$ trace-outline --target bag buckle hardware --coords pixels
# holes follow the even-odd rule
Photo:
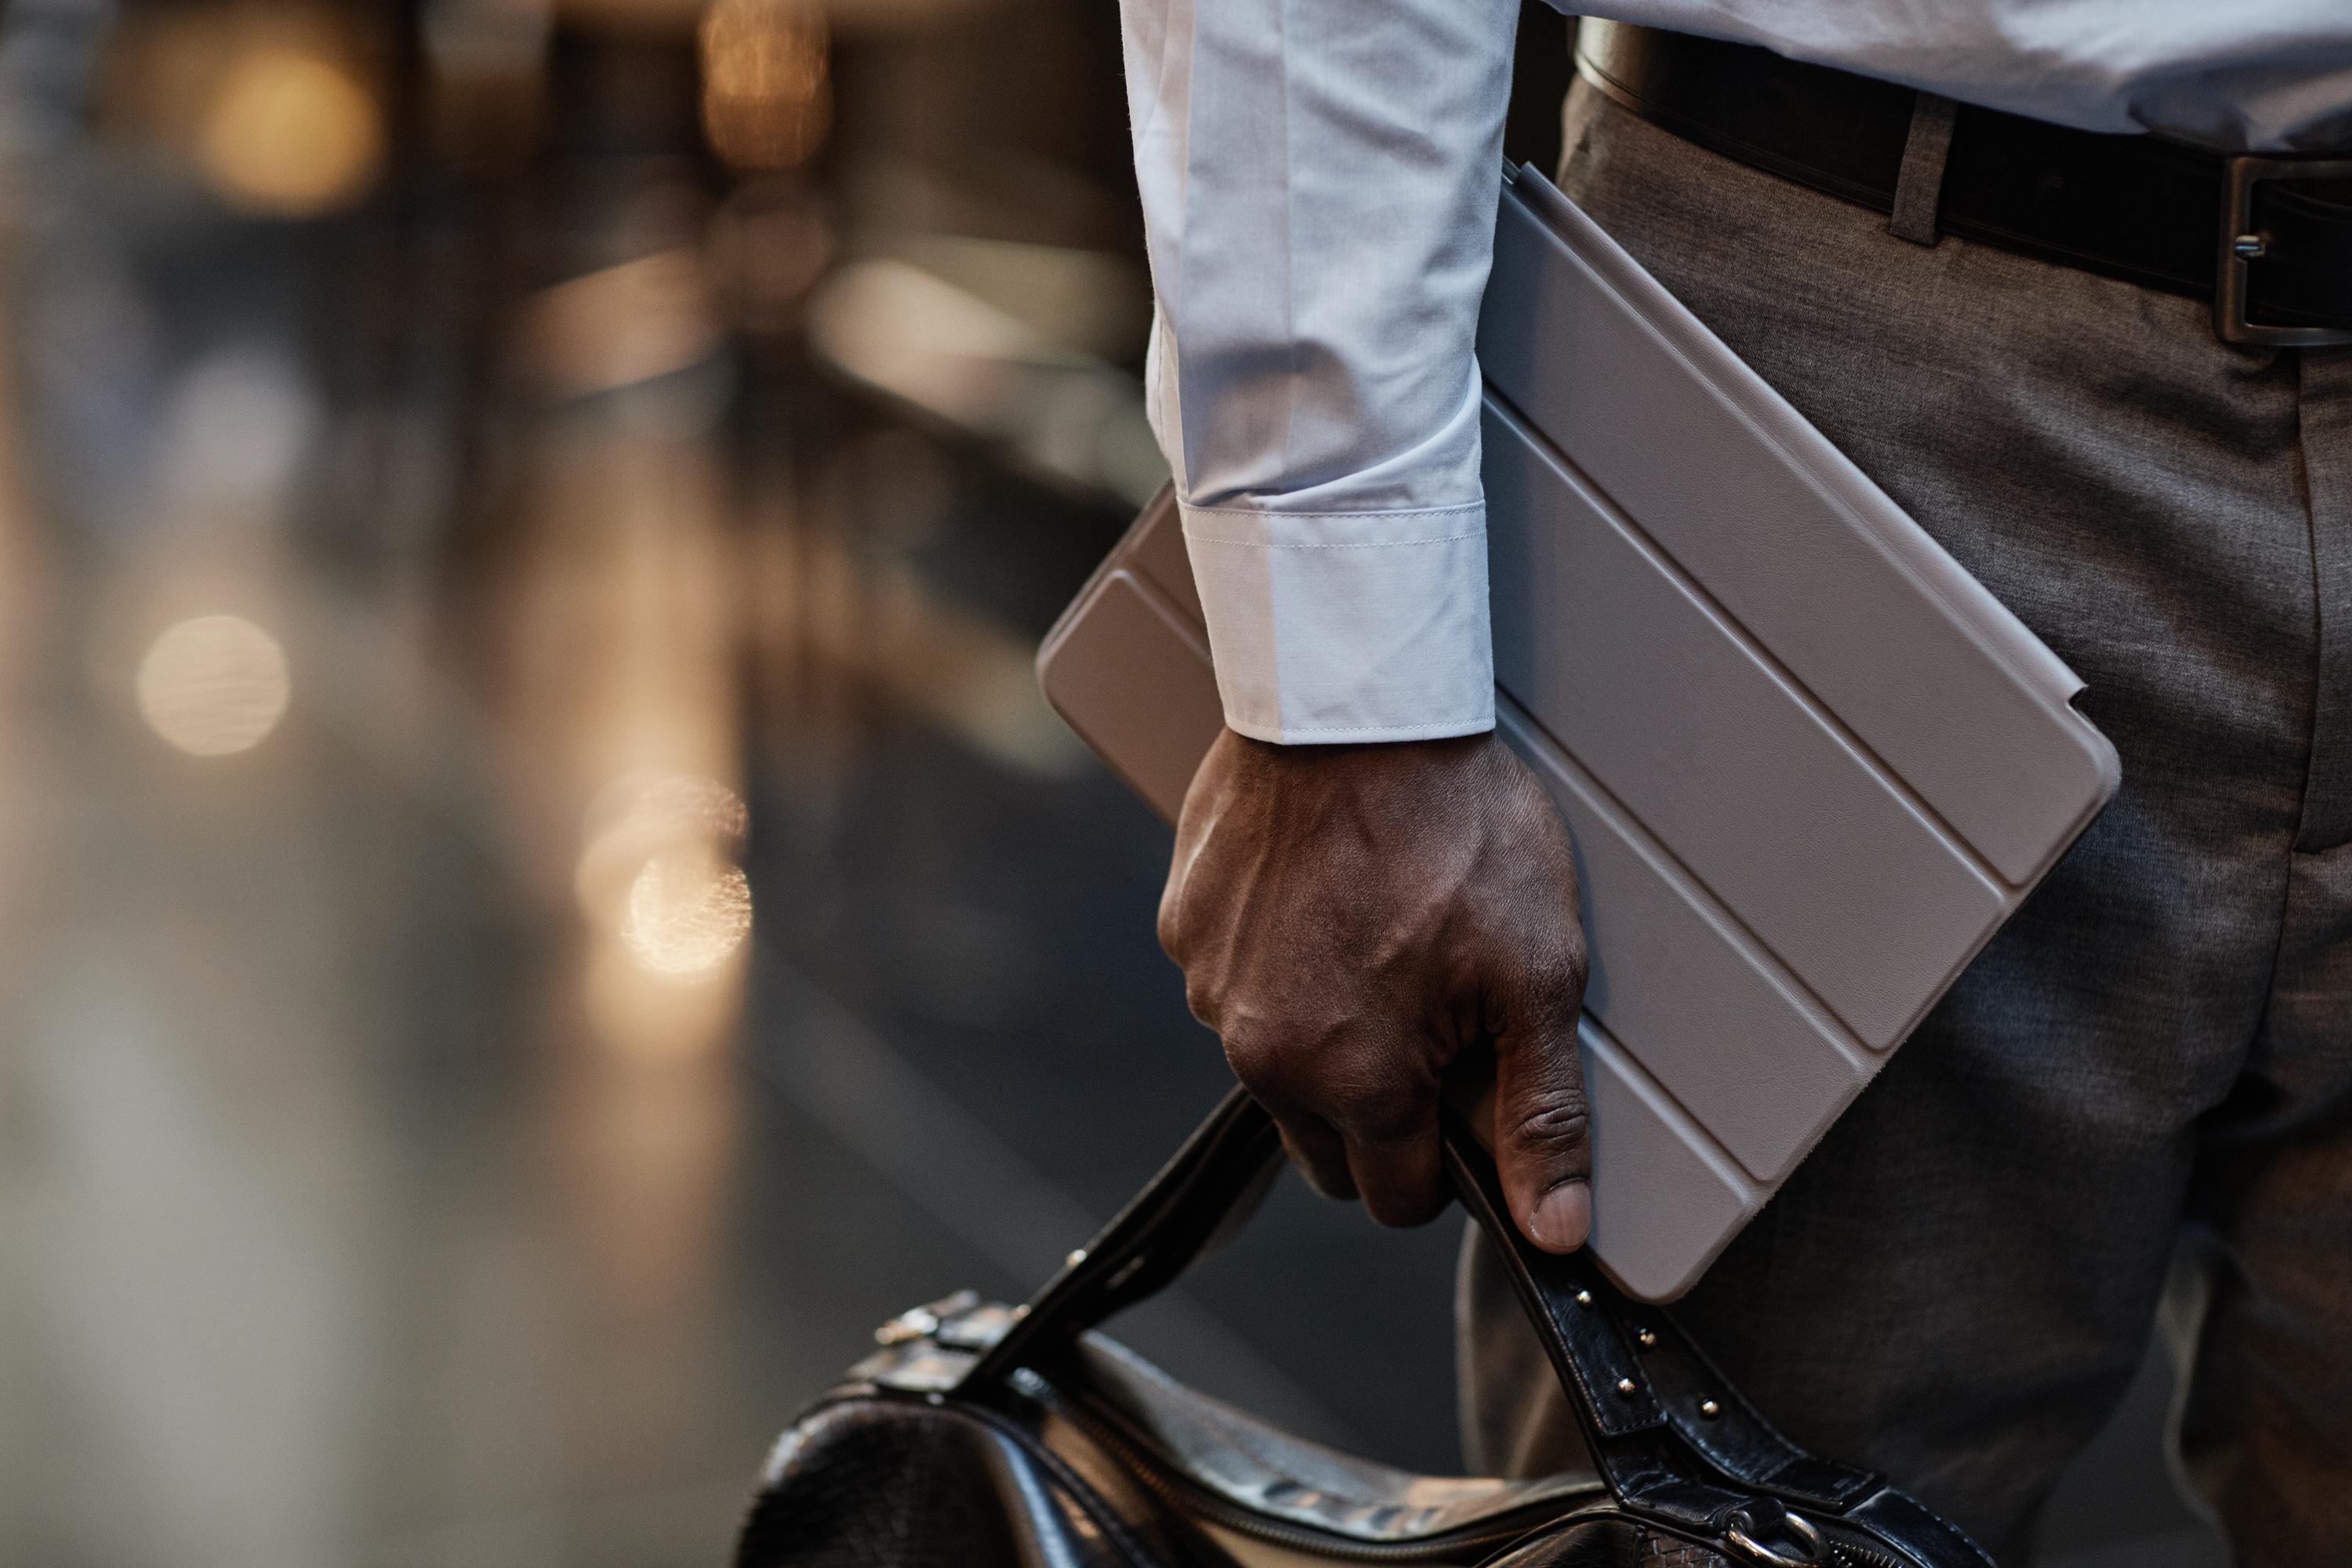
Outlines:
[[[1818,1528],[1795,1511],[1781,1508],[1771,1526],[1759,1525],[1746,1507],[1734,1510],[1724,1524],[1723,1540],[1747,1560],[1764,1568],[1808,1568],[1823,1561],[1824,1539]],[[1801,1554],[1792,1554],[1759,1540],[1753,1531],[1760,1530],[1769,1534],[1785,1534],[1792,1538]]]
[[[2256,186],[2266,182],[2352,179],[2352,159],[2242,155],[2225,160],[2214,300],[2214,322],[2217,334],[2226,342],[2284,346],[2320,346],[2352,343],[2352,326],[2341,328],[2269,324],[2248,320],[2249,268],[2266,254],[2270,238],[2254,226],[2252,209]]]

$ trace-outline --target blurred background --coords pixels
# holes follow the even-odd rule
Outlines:
[[[1048,623],[1165,473],[1140,412],[1149,305],[1111,0],[0,0],[0,1562],[47,1566],[718,1563],[768,1440],[902,1309],[963,1286],[1019,1298],[1143,1180],[1228,1081],[1151,934],[1168,834],[1042,706],[1030,661]],[[1452,1469],[1451,1222],[1397,1236],[1288,1186],[1227,1255],[1121,1331],[1181,1374],[1311,1435],[1416,1468]],[[2153,1458],[2168,1379],[2153,1363],[2130,1415],[2074,1480],[2052,1527],[2052,1563],[2150,1563],[2153,1538],[2191,1528]],[[1549,166],[1565,72],[1566,23],[1531,10],[1511,151]]]

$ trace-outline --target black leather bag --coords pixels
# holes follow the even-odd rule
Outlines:
[[[908,1313],[879,1332],[884,1347],[799,1418],[776,1446],[737,1548],[738,1568],[1297,1568],[1348,1563],[1487,1564],[1494,1568],[1686,1568],[1717,1563],[1845,1568],[1990,1568],[1990,1560],[1959,1531],[1874,1475],[1811,1457],[1775,1433],[1659,1310],[1630,1303],[1581,1257],[1554,1258],[1523,1245],[1508,1218],[1491,1162],[1456,1121],[1446,1126],[1446,1166],[1463,1204],[1497,1245],[1580,1421],[1596,1471],[1528,1481],[1412,1476],[1292,1437],[1174,1382],[1092,1329],[1111,1314],[1163,1289],[1247,1213],[1282,1157],[1269,1117],[1236,1089],[1131,1204],[1024,1308],[984,1305],[969,1293]]]

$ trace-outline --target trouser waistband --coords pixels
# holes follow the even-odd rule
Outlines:
[[[1892,215],[1896,234],[1929,244],[1941,232],[2213,303],[2217,332],[2229,341],[2291,344],[2352,342],[2352,157],[2229,156],[2146,135],[2100,134],[1943,99],[1889,82],[1787,59],[1761,48],[1625,24],[1585,20],[1577,35],[1577,68],[1594,87],[1661,128],[1747,164]]]

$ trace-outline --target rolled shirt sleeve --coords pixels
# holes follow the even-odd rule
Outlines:
[[[1491,250],[1517,0],[1123,0],[1126,65],[1157,308],[1147,370],[1149,411],[1173,474],[1228,723],[1241,733],[1279,742],[1412,740],[1489,730],[1494,708],[1474,335]]]

